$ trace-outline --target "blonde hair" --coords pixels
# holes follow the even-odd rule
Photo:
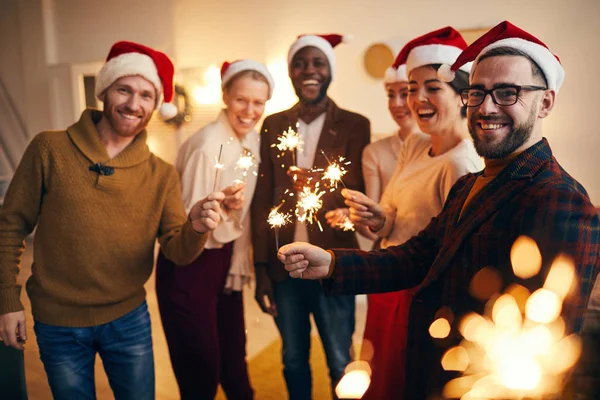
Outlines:
[[[229,92],[232,87],[234,82],[239,79],[247,76],[257,81],[261,81],[267,84],[268,87],[270,88],[269,82],[265,76],[258,72],[253,70],[244,70],[232,76],[223,88],[223,92]]]

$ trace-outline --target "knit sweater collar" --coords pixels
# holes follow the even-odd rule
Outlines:
[[[146,129],[137,135],[132,142],[115,157],[111,160],[101,139],[95,124],[99,122],[102,117],[102,112],[92,109],[86,109],[82,114],[79,121],[67,128],[67,133],[80,152],[93,163],[100,163],[107,166],[118,167],[131,167],[139,164],[147,160],[151,153],[146,143],[147,135]]]

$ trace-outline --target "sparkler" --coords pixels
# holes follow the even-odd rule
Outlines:
[[[355,231],[355,227],[351,220],[347,217],[346,216],[342,222],[337,224],[337,227],[341,228],[344,231]]]
[[[470,313],[460,321],[459,331],[464,338],[460,345],[448,350],[442,359],[442,366],[447,370],[462,371],[464,376],[448,382],[444,388],[443,394],[444,398],[479,399],[509,399],[538,398],[560,392],[561,377],[577,362],[581,352],[581,342],[577,335],[573,334],[565,337],[565,322],[560,316],[563,300],[572,288],[575,281],[575,270],[572,260],[560,255],[553,263],[543,286],[532,294],[523,286],[512,284],[501,296],[491,299],[486,307],[486,315]],[[531,254],[539,254],[537,246],[532,239],[521,237],[515,243],[510,254],[515,276],[531,275]],[[446,323],[438,319],[430,327],[430,334],[437,338],[447,337],[450,332]],[[536,256],[532,263],[537,265]]]
[[[270,212],[267,221],[273,230],[274,228],[275,230],[276,249],[278,252],[279,246],[279,228],[291,222],[291,215],[278,212],[278,208],[279,209],[283,203],[280,203],[277,207],[273,208]]]
[[[221,159],[223,147],[223,145],[221,144],[218,158],[216,160],[216,164],[214,165],[215,171],[215,179],[213,184],[213,188],[212,192],[215,192],[217,185],[220,172],[223,168],[225,164],[221,164]]]
[[[295,132],[290,126],[287,131],[283,132],[282,134],[277,137],[278,143],[270,145],[273,147],[277,147],[281,151],[292,151],[293,165],[296,165],[295,152],[296,150],[301,151],[304,143],[296,131]]]
[[[322,227],[317,218],[317,214],[323,205],[323,201],[321,198],[326,192],[319,189],[319,182],[317,182],[314,189],[305,186],[299,194],[299,198],[295,210],[295,214],[299,222],[304,222],[313,223],[315,220],[322,232]]]
[[[255,165],[254,161],[254,157],[252,153],[246,149],[245,148],[241,157],[240,157],[236,163],[235,169],[243,170],[242,171],[242,175],[243,177],[242,182],[245,182],[246,177],[249,169],[253,167]]]
[[[347,188],[342,179],[342,177],[348,172],[342,165],[348,165],[351,163],[350,161],[344,162],[345,158],[343,157],[339,157],[338,162],[331,162],[322,149],[321,148],[321,153],[327,161],[329,165],[325,171],[322,177],[325,180],[329,180],[332,190],[336,188],[339,181],[347,190]]]

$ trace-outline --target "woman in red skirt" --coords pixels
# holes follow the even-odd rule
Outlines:
[[[160,254],[157,261],[156,289],[161,317],[175,374],[182,399],[213,399],[220,383],[229,400],[254,398],[248,376],[246,361],[246,340],[242,293],[243,286],[249,282],[252,272],[249,205],[256,185],[256,172],[259,161],[259,137],[254,128],[263,115],[266,102],[272,96],[273,79],[264,65],[251,60],[241,60],[230,64],[225,62],[221,71],[223,98],[226,108],[221,111],[216,120],[190,137],[178,151],[176,167],[180,175],[183,201],[189,207],[215,189],[221,189],[226,195],[221,222],[208,238],[204,252],[189,266],[176,266]]]
[[[397,80],[396,86],[402,95],[397,101],[404,108],[391,113],[398,115],[409,109],[421,132],[413,132],[404,141],[400,150],[395,170],[378,203],[361,193],[353,192],[358,206],[349,210],[350,217],[356,224],[358,229],[367,229],[378,237],[382,248],[401,244],[425,228],[431,219],[439,213],[453,184],[463,175],[481,170],[484,165],[475,150],[466,127],[464,110],[460,97],[460,90],[468,86],[468,70],[459,70],[453,82],[446,83],[437,78],[437,70],[441,64],[451,65],[466,46],[464,39],[454,29],[447,27],[412,40],[401,51],[387,77]],[[406,364],[406,353],[409,311],[414,289],[397,292],[370,295],[368,299],[368,310],[361,358],[369,361],[372,370],[371,383],[362,400],[402,399],[405,386]],[[369,218],[359,217],[361,203],[376,211]],[[388,96],[393,93],[388,88]]]

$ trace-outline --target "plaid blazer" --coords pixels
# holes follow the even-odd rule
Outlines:
[[[562,312],[568,331],[580,331],[582,319],[599,266],[600,226],[598,215],[584,188],[561,167],[553,156],[547,141],[543,139],[515,159],[475,197],[459,218],[464,203],[476,179],[481,173],[465,175],[453,186],[442,211],[424,230],[404,244],[377,251],[368,252],[340,249],[335,249],[335,268],[332,278],[323,281],[326,293],[341,294],[379,293],[418,287],[410,310],[407,360],[406,399],[424,399],[440,390],[453,375],[442,371],[440,358],[448,347],[460,342],[456,330],[460,317],[468,311],[483,312],[484,304],[469,296],[468,287],[474,274],[485,266],[493,266],[500,272],[505,287],[512,283],[519,283],[532,291],[542,286],[553,259],[561,252],[573,257],[577,270],[578,288],[565,299]],[[510,262],[510,248],[519,235],[527,235],[537,242],[543,257],[543,268],[538,276],[525,280],[515,277]],[[428,329],[441,307],[448,307],[455,315],[452,334],[445,340],[431,339]]]
[[[265,265],[270,278],[275,282],[287,279],[288,275],[282,264],[277,258],[274,230],[267,223],[267,218],[271,209],[285,200],[279,211],[293,215],[297,197],[289,197],[285,192],[294,193],[293,182],[286,172],[288,167],[293,164],[291,151],[282,152],[271,145],[277,143],[277,137],[290,127],[295,127],[299,117],[299,104],[290,109],[265,118],[261,131],[261,159],[257,184],[251,206],[252,234],[254,263]],[[340,108],[330,99],[322,131],[318,143],[313,165],[317,168],[325,169],[328,165],[326,159],[321,155],[320,150],[324,151],[331,161],[341,156],[352,162],[342,180],[348,188],[364,192],[361,157],[363,150],[370,142],[370,121],[363,116]],[[328,248],[333,247],[358,248],[355,232],[345,232],[331,228],[325,221],[324,215],[327,211],[346,206],[339,190],[331,192],[321,185],[328,192],[322,197],[323,205],[317,216],[324,230],[319,229],[316,223],[307,225],[310,242],[320,247]],[[279,246],[293,242],[295,227],[293,222],[279,229]]]

